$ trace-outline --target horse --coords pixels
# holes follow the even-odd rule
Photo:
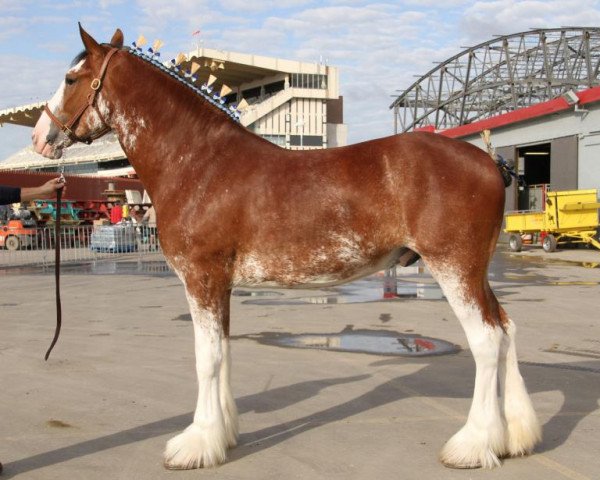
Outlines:
[[[238,416],[230,384],[230,296],[234,286],[317,287],[336,285],[397,265],[407,265],[421,258],[435,277],[463,328],[476,365],[474,392],[466,424],[441,448],[440,461],[450,468],[498,467],[504,457],[529,455],[541,439],[540,426],[518,366],[515,344],[516,327],[490,288],[486,273],[502,224],[505,186],[496,164],[487,153],[468,143],[425,132],[412,132],[337,148],[302,151],[285,150],[243,128],[229,110],[157,63],[123,45],[123,34],[118,28],[108,44],[100,44],[79,25],[84,51],[78,55],[33,130],[34,151],[57,159],[75,140],[89,142],[112,130],[152,199],[156,211],[159,236],[167,262],[182,281],[193,320],[198,396],[192,424],[166,443],[164,466],[170,469],[190,469],[220,465],[239,437]]]

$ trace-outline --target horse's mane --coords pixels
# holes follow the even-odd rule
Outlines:
[[[178,67],[172,68],[160,62],[153,56],[145,54],[141,49],[124,47],[123,50],[137,57],[175,79],[195,93],[226,114],[236,122],[239,122],[240,114],[236,104],[227,105],[224,98],[220,97],[218,93],[213,93],[212,88],[205,84],[200,88],[195,85],[192,78],[189,79],[182,75]]]

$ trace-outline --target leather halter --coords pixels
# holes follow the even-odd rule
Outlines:
[[[92,80],[90,87],[92,91],[87,95],[87,100],[68,122],[64,124],[53,114],[47,104],[44,106],[44,110],[54,124],[73,142],[80,142],[88,144],[110,131],[110,127],[105,123],[97,107],[96,102],[97,95],[100,90],[109,62],[112,57],[119,49],[113,47],[105,57],[98,76]],[[86,137],[79,137],[74,132],[73,127],[79,120],[84,113],[89,107],[94,108],[104,126],[100,131]]]

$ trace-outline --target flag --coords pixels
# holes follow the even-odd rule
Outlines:
[[[202,30],[197,30],[193,32],[192,35],[193,36],[195,36],[200,35],[201,31]]]

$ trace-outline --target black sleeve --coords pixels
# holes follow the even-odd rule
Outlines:
[[[13,187],[0,185],[0,205],[8,205],[8,204],[20,202],[21,196],[21,189],[18,187]]]

